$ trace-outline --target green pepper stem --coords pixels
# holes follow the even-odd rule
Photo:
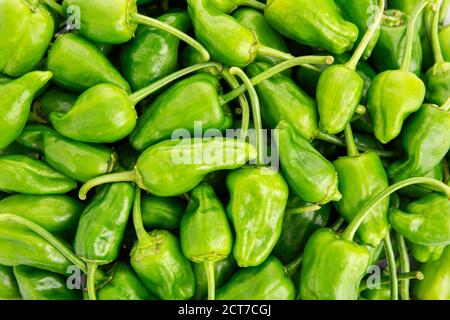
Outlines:
[[[380,27],[383,16],[384,9],[385,5],[385,0],[379,0],[378,3],[377,13],[375,16],[374,20],[370,26],[361,40],[358,46],[354,52],[351,58],[345,65],[347,67],[353,70],[356,70],[356,68],[367,47],[374,37],[376,32]]]
[[[285,211],[286,213],[291,214],[301,214],[316,211],[321,209],[321,206],[316,204],[309,204],[311,205],[306,205],[302,207],[288,208]]]
[[[423,280],[424,276],[422,272],[418,271],[414,271],[414,272],[401,273],[397,274],[397,280],[400,281],[410,280],[414,279],[419,280]],[[380,281],[379,284],[381,285],[390,284],[391,280],[389,276],[383,276]],[[369,289],[366,281],[362,281],[359,290],[361,292],[366,290]]]
[[[390,232],[388,232],[385,237],[384,239],[386,256],[389,270],[390,284],[391,284],[390,289],[391,287],[391,300],[398,300],[398,289],[397,268],[394,253],[390,236]]]
[[[439,38],[439,26],[440,14],[441,8],[443,1],[438,1],[438,3],[433,4],[432,8],[433,12],[433,17],[431,30],[431,44],[432,46],[435,63],[440,63],[445,61],[443,55],[441,46]]]
[[[170,83],[184,76],[199,70],[202,69],[213,67],[220,71],[222,70],[222,65],[218,63],[214,62],[207,62],[198,64],[182,69],[167,76],[129,95],[129,97],[133,105],[135,105],[151,94],[155,92]]]
[[[133,223],[137,238],[139,243],[146,243],[150,241],[150,237],[144,227],[142,216],[141,205],[141,191],[140,189],[137,185],[135,188],[135,197],[133,205]]]
[[[206,48],[196,40],[180,30],[169,25],[156,19],[135,12],[129,14],[129,22],[148,26],[157,28],[165,31],[181,40],[198,51],[202,56],[205,62],[210,60],[210,55]]]
[[[207,277],[208,289],[208,300],[215,300],[215,274],[214,265],[215,265],[214,261],[213,261],[209,259],[205,259],[204,262],[205,272]]]
[[[232,67],[229,72],[239,77],[243,82],[247,88],[250,98],[253,120],[254,124],[254,128],[256,132],[256,138],[257,160],[257,165],[264,165],[263,142],[262,124],[259,99],[255,89],[250,80],[247,76],[243,70],[237,67]]]
[[[407,249],[404,238],[403,236],[397,233],[396,236],[398,249],[400,260],[400,270],[403,274],[404,273],[410,272],[410,263]],[[401,281],[400,286],[400,295],[402,300],[410,300],[410,294],[409,296],[410,286],[410,282],[408,278],[407,280],[405,280]]]
[[[372,197],[359,212],[348,226],[342,235],[342,238],[347,240],[352,241],[357,230],[361,224],[374,208],[382,202],[385,198],[389,196],[393,193],[399,190],[408,186],[419,184],[423,184],[431,186],[441,191],[450,197],[450,187],[440,181],[432,178],[422,177],[414,177],[399,182],[394,184],[377,194]]]
[[[276,49],[266,46],[260,44],[258,47],[258,54],[264,56],[268,56],[278,58],[284,60],[290,60],[294,58],[296,58],[295,57],[288,53],[286,53],[277,49]]]
[[[48,7],[59,15],[59,16],[64,17],[64,12],[61,5],[54,0],[41,0],[44,4],[48,6]]]
[[[356,114],[360,115],[361,116],[365,115],[366,113],[367,115],[367,108],[363,105],[358,105],[357,109],[356,110]]]
[[[98,267],[98,263],[88,263],[87,266],[88,270],[87,275],[87,289],[89,300],[97,300],[96,294],[95,281],[96,272]]]
[[[0,222],[11,222],[25,227],[32,231],[41,237],[48,242],[54,247],[65,257],[85,273],[87,272],[87,267],[85,263],[79,258],[62,242],[46,230],[37,224],[23,217],[12,214],[8,214],[0,214]]]
[[[347,147],[347,152],[348,156],[353,157],[355,157],[359,155],[358,149],[357,148],[353,137],[353,133],[351,128],[351,124],[347,124],[347,125],[345,128],[345,139]]]
[[[241,107],[242,119],[240,139],[245,141],[247,136],[250,118],[250,108],[245,94],[241,94],[238,98],[239,99],[239,103]],[[234,76],[234,75],[229,72],[229,68],[224,67],[222,71],[222,76],[232,89],[235,89],[239,87],[239,83]]]
[[[263,11],[265,10],[266,6],[265,4],[256,0],[240,0],[239,3],[242,6],[247,6],[258,10]]]
[[[400,70],[405,71],[409,71],[410,66],[412,57],[413,40],[414,40],[416,22],[418,18],[426,6],[429,2],[429,0],[422,0],[415,8],[408,22],[406,38],[406,45],[402,62]]]
[[[255,86],[262,82],[283,71],[296,66],[307,64],[314,64],[321,65],[326,64],[330,65],[334,62],[334,58],[331,56],[303,56],[301,57],[297,57],[280,63],[268,69],[254,77],[250,79],[253,86]],[[224,95],[220,99],[222,105],[228,103],[236,98],[245,92],[247,88],[244,83],[242,85],[230,92]]]
[[[288,276],[291,277],[298,272],[301,266],[303,258],[303,256],[302,254],[300,255],[285,266],[285,269]]]
[[[126,171],[108,174],[97,177],[90,180],[85,183],[80,189],[78,195],[81,200],[86,200],[88,192],[93,188],[100,185],[108,183],[119,182],[136,182],[136,170],[129,170],[131,171]]]

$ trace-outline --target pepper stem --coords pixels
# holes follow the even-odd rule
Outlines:
[[[358,46],[354,52],[351,58],[345,65],[347,67],[353,70],[356,70],[357,65],[364,53],[367,47],[372,40],[380,26],[382,21],[385,4],[385,0],[379,0],[378,3],[377,13],[376,14],[374,20],[370,26],[361,40]]]
[[[239,0],[239,4],[243,6],[247,6],[258,10],[263,11],[265,10],[266,6],[265,4],[256,0],[241,0],[240,2]]]
[[[89,300],[97,300],[96,294],[95,281],[95,277],[98,266],[98,264],[96,263],[88,263],[87,268],[88,268],[87,277],[87,289]]]
[[[410,263],[408,253],[406,246],[405,241],[403,236],[397,233],[396,236],[398,249],[400,260],[400,270],[403,274],[404,273],[410,272]],[[405,280],[402,280],[400,284],[400,295],[402,300],[410,300],[410,293],[409,295],[410,287],[410,283],[409,279]]]
[[[133,105],[135,105],[151,94],[155,92],[170,83],[184,76],[199,70],[202,69],[213,67],[221,71],[222,65],[218,63],[214,62],[207,62],[198,64],[182,69],[167,76],[129,95],[129,97]]]
[[[100,185],[108,183],[119,182],[136,182],[136,173],[135,169],[133,170],[120,172],[116,173],[112,173],[100,176],[92,179],[86,182],[80,189],[78,195],[81,200],[86,200],[88,192],[93,188]]]
[[[208,289],[208,300],[215,300],[215,272],[214,267],[215,263],[209,259],[205,259],[204,262],[205,272],[207,277]]]
[[[140,189],[137,185],[135,188],[135,197],[133,205],[133,223],[136,235],[139,243],[147,243],[150,239],[150,237],[144,227],[143,223],[141,207],[141,191]]]
[[[390,232],[388,232],[385,237],[384,241],[385,245],[385,249],[387,261],[389,269],[389,273],[391,293],[391,300],[398,300],[398,289],[397,268],[394,253],[390,236]]]
[[[431,186],[441,191],[450,197],[450,187],[438,180],[432,178],[422,177],[414,177],[399,182],[392,185],[381,192],[373,196],[358,213],[342,234],[342,238],[347,240],[352,241],[357,230],[361,224],[374,208],[382,202],[385,198],[389,196],[393,193],[399,190],[408,186],[419,184],[423,184]]]
[[[309,204],[311,205],[306,205],[302,207],[291,208],[287,208],[285,212],[289,214],[301,214],[319,210],[321,209],[321,206],[316,204]]]
[[[64,12],[61,5],[54,0],[41,0],[42,2],[59,15],[59,16],[64,17]]]
[[[345,128],[345,139],[347,147],[347,150],[348,156],[353,157],[358,156],[359,154],[358,150],[355,143],[353,136],[353,133],[351,128],[351,124],[349,122]]]
[[[334,58],[331,56],[303,56],[301,57],[297,57],[280,63],[268,69],[254,77],[250,79],[253,86],[255,86],[262,82],[283,71],[296,66],[307,64],[314,64],[321,65],[326,64],[330,65],[334,62]],[[242,85],[230,92],[224,95],[220,99],[222,105],[228,103],[236,98],[245,92],[247,88],[244,83]]]
[[[48,242],[60,252],[64,256],[81,270],[85,273],[87,272],[87,267],[85,263],[79,258],[62,242],[46,230],[37,224],[23,217],[17,215],[4,213],[6,214],[0,214],[0,222],[11,222],[22,226],[32,231],[41,237]]]
[[[410,66],[412,57],[412,52],[416,21],[426,6],[429,2],[429,0],[422,0],[415,8],[409,20],[407,28],[406,41],[406,45],[403,60],[401,65],[400,70],[405,71],[409,71]]]
[[[253,120],[254,124],[254,128],[256,132],[256,138],[257,160],[257,165],[264,165],[263,142],[262,123],[261,119],[260,104],[258,96],[255,89],[250,80],[247,76],[243,70],[237,67],[232,67],[229,72],[239,77],[244,83],[247,88],[250,98]]]
[[[401,273],[397,274],[397,280],[400,281],[410,280],[414,279],[419,280],[423,280],[424,276],[422,272],[418,271],[414,271],[414,272]],[[382,277],[380,282],[378,283],[381,285],[388,284],[392,283],[390,277]],[[363,281],[361,285],[360,286],[359,291],[361,292],[368,289],[367,281]]]
[[[440,0],[436,3],[432,5],[433,15],[432,26],[430,32],[431,30],[431,44],[432,46],[435,63],[440,63],[445,61],[443,55],[441,46],[439,38],[439,27],[440,13],[442,5],[442,1]]]
[[[204,61],[210,61],[210,55],[206,48],[196,40],[180,30],[169,25],[156,19],[134,12],[129,14],[129,22],[148,26],[157,28],[165,31],[181,40],[198,51],[202,56]]]

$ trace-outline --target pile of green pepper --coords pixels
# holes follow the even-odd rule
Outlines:
[[[0,0],[0,299],[51,300],[187,300],[191,299],[252,300],[450,300],[450,29],[444,22],[450,8],[449,0],[237,0],[138,1],[134,0]]]

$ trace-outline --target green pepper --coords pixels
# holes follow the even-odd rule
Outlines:
[[[217,290],[217,300],[294,300],[295,296],[295,288],[292,282],[286,273],[284,267],[278,259],[273,256],[269,256],[262,264],[258,266],[241,269],[233,275],[233,276],[224,286]]]
[[[450,147],[450,114],[447,110],[450,105],[444,106],[440,108],[432,105],[425,104],[408,120],[401,134],[401,139],[402,145],[407,155],[407,159],[394,162],[388,169],[388,174],[391,180],[396,181],[400,181],[406,178],[417,176],[423,176],[427,174],[440,163],[447,153]]]
[[[13,267],[14,273],[22,296],[24,300],[81,300],[81,293],[75,289],[69,289],[67,285],[67,279],[61,275],[52,272],[23,265]]]
[[[27,121],[30,111],[32,101],[37,92],[51,79],[53,73],[49,72],[34,71],[36,72],[31,72],[15,80],[5,83],[7,84],[0,85],[0,95],[1,99],[0,110],[0,126],[2,129],[2,134],[0,137],[0,149],[6,148],[10,144],[19,136]]]
[[[217,261],[214,265],[214,274],[215,278],[214,281],[216,286],[220,287],[228,281],[235,271],[236,267],[236,263],[232,255],[229,255],[225,260]],[[200,263],[193,263],[193,270],[195,278],[195,294],[193,299],[198,300],[202,300],[206,298],[208,293],[208,285],[207,276],[204,264]]]
[[[306,140],[296,132],[293,125],[288,122],[283,120],[277,126],[276,136],[278,139],[280,163],[283,174],[290,187],[297,196],[306,202],[321,204],[325,204],[331,201],[339,201],[342,196],[338,189],[338,180],[337,173],[333,165],[325,158]]]
[[[2,0],[0,3],[0,15],[2,19],[0,26],[0,52],[2,52],[0,59],[0,72],[15,77],[21,76],[35,68],[44,56],[52,38],[55,24],[52,15],[42,3],[43,1],[28,1]]]
[[[44,94],[40,96],[34,101],[29,119],[34,120],[31,122],[48,123],[48,118],[51,112],[65,113],[69,111],[77,100],[77,95],[71,92],[61,88],[55,86],[46,91]]]
[[[412,255],[417,262],[425,263],[429,261],[435,261],[439,259],[442,255],[444,251],[446,246],[424,246],[412,243],[412,242],[407,241],[407,245],[410,250]]]
[[[14,275],[13,270],[11,267],[0,265],[0,300],[18,300],[22,299],[22,297],[18,287],[17,282]]]
[[[416,298],[420,300],[450,300],[450,246],[447,246],[443,254],[439,260],[425,263],[421,269],[424,275],[424,280],[415,282],[413,288],[413,293]]]
[[[361,294],[362,298],[363,298],[367,300],[391,300],[391,289],[389,285],[382,285],[378,288],[366,289]]]
[[[132,267],[146,288],[163,300],[185,300],[190,298],[194,295],[195,285],[195,281],[192,267],[188,259],[183,255],[178,238],[167,230],[154,230],[148,233],[145,230],[142,222],[141,205],[141,191],[136,187],[136,195],[133,210],[133,221],[138,240],[136,241],[130,254],[130,261]]]
[[[298,0],[294,1],[286,0],[269,0],[266,5],[264,14],[270,25],[276,30],[287,37],[309,46],[322,48],[335,54],[340,54],[351,50],[358,37],[358,27],[341,16],[335,3],[331,0]]]
[[[189,203],[181,220],[180,229],[180,239],[182,252],[188,259],[195,263],[201,263],[204,265],[207,277],[208,287],[208,300],[215,300],[215,263],[226,259],[231,253],[233,245],[233,238],[231,228],[224,208],[211,186],[205,183],[202,183],[191,191]]]
[[[362,98],[364,86],[364,79],[355,71],[359,61],[370,43],[374,39],[381,22],[385,1],[379,0],[377,13],[373,21],[357,47],[349,61],[344,64],[331,66],[325,69],[321,74],[318,83],[316,96],[319,115],[320,117],[319,126],[322,131],[328,134],[336,134],[342,132],[350,122]]]
[[[41,161],[33,159],[23,155],[2,155],[0,158],[0,190],[13,193],[36,194],[61,194],[73,190],[77,187],[77,183],[73,180],[59,173]]]
[[[450,43],[448,40],[450,36],[450,26],[445,26],[445,27],[441,29],[439,33],[439,37],[441,48],[444,58],[446,61],[450,61]]]
[[[382,72],[388,70],[395,70],[400,68],[405,55],[405,49],[408,43],[407,38],[408,21],[411,18],[403,12],[398,10],[387,10],[383,18],[381,28],[380,35],[376,45],[372,53],[370,61],[378,72]],[[418,76],[421,76],[422,66],[422,49],[419,35],[414,31],[412,44],[411,63],[406,70],[412,72]]]
[[[178,197],[158,197],[151,194],[145,194],[142,199],[142,211],[144,227],[152,229],[157,228],[173,230],[174,229],[178,229],[180,224],[181,219],[186,207],[186,202]]]
[[[133,181],[141,188],[157,196],[167,197],[180,195],[191,190],[202,181],[207,174],[214,171],[227,169],[228,170],[235,169],[243,166],[246,162],[255,158],[255,150],[252,145],[229,138],[195,138],[178,141],[167,140],[152,146],[143,152],[133,170],[125,172],[114,173],[89,180],[80,190],[79,197],[85,199],[87,192],[93,187],[100,184],[119,181]],[[200,161],[194,159],[194,155],[201,155]]]
[[[0,214],[5,213],[14,214],[25,217],[41,226],[50,232],[61,236],[66,239],[70,239],[73,235],[83,209],[83,205],[75,199],[65,195],[31,195],[17,194],[5,198],[0,201]]]
[[[177,71],[179,39],[168,33],[159,29],[141,26],[137,29],[134,39],[122,47],[120,53],[120,63],[121,69],[125,77],[129,82],[133,90],[138,90],[165,76]],[[189,15],[185,12],[175,12],[161,15],[158,20],[184,32],[188,31],[191,26]]]
[[[113,267],[111,279],[98,289],[97,296],[99,300],[153,300],[157,299],[152,293],[147,290],[135,273],[128,263],[120,261]]]
[[[450,202],[447,197],[437,193],[432,193],[421,198],[413,202],[409,203],[405,210],[396,209],[390,212],[389,217],[390,223],[394,229],[412,243],[427,246],[446,246],[450,244]]]
[[[290,196],[288,202],[287,207],[284,213],[281,235],[272,253],[284,263],[288,263],[295,259],[303,250],[306,243],[310,236],[318,229],[325,226],[328,222],[330,217],[330,206],[328,205],[323,206],[318,209],[314,207],[309,208],[307,204],[295,196]]]
[[[96,45],[73,33],[67,33],[57,38],[57,39],[52,45],[48,53],[46,64],[47,69],[53,73],[53,81],[58,85],[69,90],[80,93],[96,85],[103,83],[112,83],[130,93],[130,87],[127,82]]]
[[[221,11],[228,13],[235,12],[235,11],[238,7],[243,6],[249,7],[255,9],[264,10],[265,6],[265,5],[257,0],[211,0],[211,4],[216,8]]]
[[[408,24],[406,40],[406,46],[402,63],[400,70],[391,70],[382,72],[374,79],[368,95],[368,101],[367,105],[374,129],[374,133],[377,139],[383,143],[387,143],[397,137],[401,132],[404,120],[412,113],[417,111],[423,103],[425,96],[425,85],[416,75],[408,71],[411,61],[414,31],[415,24],[419,15],[428,3],[428,0],[422,0],[416,9]]]

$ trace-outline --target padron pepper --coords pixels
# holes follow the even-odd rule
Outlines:
[[[16,279],[23,299],[26,300],[81,300],[81,293],[77,290],[68,288],[67,283],[67,279],[62,275],[28,266],[22,265],[14,266],[14,274]]]
[[[377,139],[384,144],[389,142],[398,136],[401,132],[404,120],[412,113],[417,111],[423,103],[425,96],[425,86],[421,79],[411,72],[408,72],[411,60],[414,31],[415,24],[419,15],[428,3],[428,0],[422,0],[416,9],[408,24],[405,51],[402,63],[400,70],[391,70],[380,73],[374,80],[368,94],[368,101],[367,105],[374,129],[374,133]]]
[[[195,285],[195,280],[191,264],[182,252],[179,239],[173,234],[165,230],[154,230],[148,233],[144,228],[142,221],[141,206],[141,190],[136,187],[136,194],[133,209],[133,221],[137,237],[137,240],[134,245],[130,254],[130,261],[132,267],[146,288],[163,300],[185,300],[190,298],[194,295]]]
[[[78,183],[56,171],[42,161],[33,159],[27,156],[21,155],[2,155],[0,158],[0,190],[12,193],[37,194],[63,194],[75,189]]]
[[[430,261],[435,261],[439,259],[442,255],[444,251],[446,246],[424,246],[412,243],[412,242],[407,241],[407,245],[410,250],[411,254],[414,258],[416,260],[419,262],[424,263]]]
[[[20,300],[22,297],[19,290],[12,268],[6,266],[0,265],[0,300]]]
[[[264,13],[267,20],[272,27],[280,33],[292,39],[309,46],[322,48],[335,54],[340,54],[351,50],[358,37],[359,32],[357,26],[342,17],[335,3],[331,0],[268,0]]]
[[[258,266],[241,269],[235,273],[229,281],[222,287],[217,290],[217,299],[220,300],[295,300],[295,288],[293,283],[286,273],[285,268],[277,258],[273,256],[269,256],[263,263]]]
[[[187,206],[186,201],[178,197],[160,197],[149,194],[145,194],[142,198],[142,218],[145,227],[151,229],[158,228],[171,230],[179,228],[180,222]]]
[[[180,229],[180,239],[182,252],[188,259],[195,263],[201,263],[204,265],[207,277],[208,287],[208,300],[215,300],[215,263],[219,262],[227,258],[231,254],[233,246],[233,237],[230,224],[222,204],[211,187],[206,183],[202,183],[191,191],[189,203],[181,220]]]
[[[55,112],[64,113],[68,112],[72,107],[78,98],[77,94],[71,92],[61,88],[54,86],[34,100],[28,122],[48,123],[48,118],[51,112]]]
[[[349,61],[344,64],[330,66],[324,70],[321,74],[318,82],[316,95],[318,111],[320,117],[319,126],[322,131],[328,134],[336,134],[342,132],[350,122],[362,98],[364,86],[364,80],[356,70],[357,65],[368,45],[373,40],[380,25],[383,13],[385,2],[384,0],[378,0],[378,5],[376,15],[373,21],[357,47]]]
[[[67,33],[58,37],[49,50],[46,65],[47,69],[53,73],[53,81],[58,85],[69,90],[80,93],[96,85],[103,83],[111,83],[130,93],[130,86],[108,59],[100,50],[96,45],[73,33]]]
[[[31,105],[34,97],[39,90],[52,78],[52,72],[33,71],[15,80],[0,85],[0,95],[1,99],[0,106],[0,126],[2,129],[2,133],[0,137],[0,149],[6,148],[10,144],[18,137],[25,126],[30,113]]]

